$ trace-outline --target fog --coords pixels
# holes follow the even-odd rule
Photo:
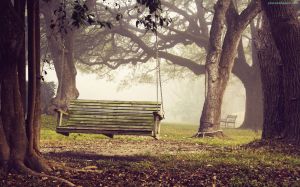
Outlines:
[[[165,122],[188,124],[198,125],[204,101],[204,75],[196,76],[191,75],[191,76],[183,78],[167,80],[162,82],[163,90],[163,99],[165,111]],[[77,80],[77,87],[80,93],[79,98],[80,99],[111,100],[148,101],[156,101],[156,84],[136,83],[124,88],[121,85],[122,81],[130,71],[128,68],[121,68],[112,72],[114,77],[113,81],[106,78],[99,78],[98,74],[88,73],[84,73],[78,69]],[[225,93],[222,109],[222,118],[229,114],[237,114],[238,116],[236,125],[239,126],[243,122],[245,109],[245,90],[239,79],[232,75]],[[47,69],[47,74],[45,77],[45,81],[53,81],[57,84],[57,79],[54,70]]]

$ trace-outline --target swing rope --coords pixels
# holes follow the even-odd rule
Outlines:
[[[155,39],[156,57],[156,95],[157,109],[158,111],[159,102],[159,98],[160,96],[161,108],[160,106],[161,111],[161,115],[163,119],[164,117],[165,112],[164,110],[163,93],[162,86],[161,73],[160,60],[159,56],[158,41],[157,30],[155,33]]]

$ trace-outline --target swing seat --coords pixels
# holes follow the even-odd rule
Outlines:
[[[58,121],[56,129],[56,132],[65,135],[69,135],[69,133],[80,133],[103,134],[112,138],[115,135],[140,135],[151,136],[157,139],[159,138],[160,126],[160,122],[162,118],[159,113],[161,103],[146,101],[115,101],[93,100],[72,100],[70,103],[67,111],[57,110],[58,114]]]

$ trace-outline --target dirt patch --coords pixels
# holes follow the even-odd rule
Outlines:
[[[58,145],[58,142],[45,142],[42,148],[42,152],[48,153],[49,152],[70,152],[68,151],[77,152],[83,152],[96,154],[103,155],[110,155],[119,156],[128,155],[159,154],[176,154],[179,152],[195,152],[206,151],[213,147],[211,146],[195,143],[188,143],[185,141],[159,140],[155,140],[152,138],[145,137],[145,139],[138,140],[116,139],[104,139],[89,141],[76,141],[60,142]]]
[[[262,165],[255,166],[247,165],[236,165],[228,163],[209,164],[190,160],[177,159],[176,155],[180,153],[215,153],[217,157],[218,154],[233,151],[235,148],[217,147],[184,141],[166,140],[156,140],[146,137],[139,140],[123,139],[76,140],[72,141],[56,142],[48,142],[44,141],[42,144],[42,151],[47,159],[54,163],[53,171],[51,175],[66,179],[79,186],[167,186],[211,186],[215,183],[218,186],[300,186],[300,167],[288,168],[277,167]],[[6,175],[0,171],[0,186],[10,187],[11,186],[64,186],[66,185],[50,178],[19,175],[11,171]],[[161,155],[166,154],[170,156],[166,159],[161,159]]]

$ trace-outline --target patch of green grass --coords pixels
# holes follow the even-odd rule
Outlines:
[[[241,129],[223,129],[223,131],[226,137],[224,138],[212,138],[208,137],[204,138],[190,138],[197,133],[198,127],[199,126],[188,124],[177,124],[163,123],[161,127],[161,135],[162,139],[171,140],[176,140],[187,141],[201,144],[205,144],[215,146],[235,146],[249,143],[250,142],[261,138],[261,133],[255,133],[254,131]]]
[[[169,155],[167,154],[162,156],[161,159],[167,161],[176,160],[189,161],[197,163],[201,165],[205,164],[214,165],[219,165],[223,164],[228,165],[239,165],[251,167],[264,166],[268,167],[269,166],[280,168],[280,167],[284,168],[289,167],[300,167],[300,158],[293,156],[287,155],[283,153],[278,153],[274,154],[269,152],[265,150],[261,150],[257,151],[252,149],[239,149],[237,150],[209,150],[204,152],[190,153],[181,153],[174,155]]]
[[[66,136],[56,133],[55,129],[57,124],[56,118],[55,116],[43,115],[42,116],[42,122],[41,139],[44,140],[49,141],[53,140],[58,141],[63,141],[82,140],[86,140],[101,139],[106,138],[106,136],[97,134],[76,134],[78,133],[71,134],[68,136]],[[65,122],[64,120],[63,123]]]
[[[96,159],[97,167],[111,172],[112,170],[121,171],[126,173],[130,172],[137,173],[145,172],[151,175],[155,169],[157,177],[165,173],[177,175],[175,178],[182,176],[186,179],[194,174],[199,174],[200,179],[205,173],[209,179],[216,174],[219,180],[223,180],[221,186],[300,186],[300,157],[294,154],[288,154],[283,151],[273,152],[264,146],[256,149],[240,146],[251,142],[260,138],[262,132],[256,133],[250,130],[234,129],[223,129],[226,138],[190,138],[197,132],[198,126],[189,124],[162,123],[160,136],[162,140],[154,141],[149,141],[150,137],[134,136],[116,136],[116,139],[126,140],[129,145],[134,141],[143,141],[159,145],[163,149],[164,143],[171,145],[175,144],[175,154],[170,152],[156,153],[148,152],[144,152],[140,155],[129,155],[121,159],[113,156],[109,159]],[[72,134],[68,137],[55,133],[56,118],[49,116],[42,116],[42,141],[48,141],[52,144],[57,144],[63,141],[81,140],[80,141],[108,138],[102,135],[82,134]],[[199,148],[195,151],[180,151],[176,146],[187,145],[193,148]],[[121,143],[124,141],[116,141]]]
[[[249,143],[250,142],[259,139],[262,133],[256,133],[250,130],[234,129],[223,129],[226,138],[208,138],[210,137],[202,138],[190,138],[197,132],[198,126],[196,125],[187,124],[165,123],[161,123],[161,132],[160,136],[161,140],[184,141],[195,143],[210,145],[215,146],[235,146]],[[94,134],[71,134],[67,137],[56,133],[55,131],[56,123],[57,125],[56,117],[52,116],[44,115],[42,117],[42,130],[41,135],[42,139],[47,140],[57,140],[61,141],[76,140],[88,140],[108,138],[106,136]],[[141,141],[149,138],[150,137],[136,136],[116,136],[113,138],[120,139],[124,139],[134,141]]]

